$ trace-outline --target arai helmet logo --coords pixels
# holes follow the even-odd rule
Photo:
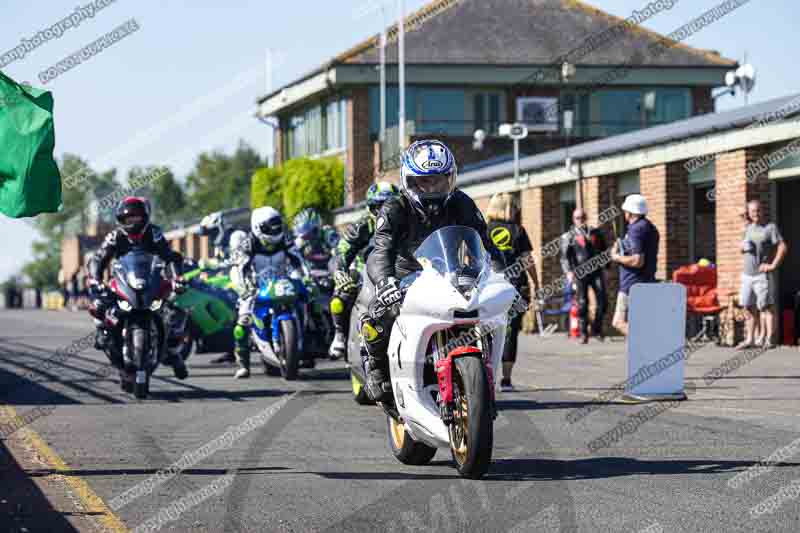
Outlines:
[[[435,169],[437,168],[441,168],[445,165],[440,161],[436,160],[426,160],[419,166],[425,170]]]

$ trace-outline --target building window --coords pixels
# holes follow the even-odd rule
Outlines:
[[[692,96],[689,88],[660,87],[654,88],[643,87],[628,89],[609,89],[596,91],[590,94],[584,92],[566,91],[562,92],[560,100],[562,115],[564,110],[573,110],[573,135],[583,137],[602,137],[634,131],[642,128],[664,124],[688,118],[692,115]],[[646,94],[653,92],[655,108],[649,110],[645,108]]]
[[[566,233],[572,227],[572,215],[577,206],[576,199],[576,183],[571,181],[571,182],[564,183],[559,186],[559,207],[561,227],[560,228],[561,233]]]
[[[485,131],[489,135],[497,135],[500,123],[505,120],[504,105],[504,95],[501,93],[486,93],[482,92],[472,94],[473,106],[473,131],[480,129]]]
[[[689,245],[690,259],[694,262],[704,258],[716,263],[716,212],[715,205],[710,196],[715,184],[716,167],[714,160],[707,164],[689,173],[688,179],[690,188],[689,201]]]
[[[286,141],[287,141],[286,154],[287,159],[309,156],[316,156],[328,151],[343,149],[346,145],[347,128],[346,123],[345,100],[334,100],[323,104],[312,106],[290,117],[287,122]]]
[[[617,185],[616,190],[617,194],[616,203],[617,207],[621,207],[626,197],[631,194],[640,194],[640,175],[638,170],[623,173],[617,176]],[[614,225],[618,236],[624,236],[627,230],[627,223],[624,216],[619,216],[614,221]]]

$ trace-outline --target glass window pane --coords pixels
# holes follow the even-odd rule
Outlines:
[[[466,96],[464,90],[452,89],[418,89],[417,94],[417,100],[420,104],[421,116],[417,122],[415,130],[419,133],[438,133],[458,135],[464,135],[467,128],[465,118],[465,102]]]

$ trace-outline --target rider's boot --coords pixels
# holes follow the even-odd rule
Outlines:
[[[248,328],[238,324],[234,329],[234,337],[236,342],[235,351],[236,359],[239,367],[234,375],[236,379],[250,378],[250,338]]]
[[[185,380],[188,376],[188,370],[183,359],[180,355],[176,354],[173,357],[172,365],[175,377],[180,380]]]
[[[366,366],[367,376],[367,392],[371,399],[376,402],[389,402],[393,398],[391,384],[389,378],[388,358],[375,357],[371,353],[367,360]]]
[[[329,349],[329,357],[332,361],[342,357],[346,355],[346,338],[344,332],[337,330],[334,337]]]

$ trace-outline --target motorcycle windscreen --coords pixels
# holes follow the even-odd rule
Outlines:
[[[127,286],[135,290],[136,298],[130,302],[137,308],[149,307],[159,290],[160,286],[162,264],[157,257],[141,250],[134,249],[117,260],[115,267],[118,276],[122,278]]]
[[[462,285],[461,280],[465,278],[477,280],[490,273],[490,260],[477,231],[472,228],[464,226],[448,226],[435,231],[425,239],[415,252],[415,258],[423,269],[434,269],[446,279],[456,286]]]

